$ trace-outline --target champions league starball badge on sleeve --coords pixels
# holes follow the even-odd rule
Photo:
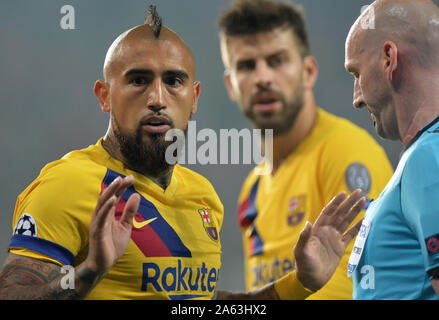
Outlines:
[[[20,218],[17,223],[14,231],[14,235],[16,235],[37,236],[37,227],[36,223],[34,219],[30,214],[26,213],[24,213]]]

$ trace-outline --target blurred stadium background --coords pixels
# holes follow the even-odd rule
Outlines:
[[[107,48],[120,33],[144,21],[148,5],[155,2],[140,0],[121,1],[113,0],[38,0],[9,0],[0,2],[0,131],[1,169],[0,216],[0,264],[4,260],[12,229],[11,223],[16,197],[37,176],[44,165],[59,158],[71,150],[85,147],[96,142],[107,131],[108,115],[102,113],[92,90],[95,80],[102,78],[102,65]],[[352,105],[353,78],[344,71],[344,42],[350,27],[360,13],[361,7],[372,2],[363,0],[296,0],[304,6],[312,52],[319,62],[320,72],[315,92],[318,105],[337,115],[345,117],[369,131],[385,149],[393,165],[397,164],[402,149],[399,143],[385,141],[377,137],[367,111],[355,111]],[[221,11],[229,4],[229,0],[156,0],[156,4],[165,24],[179,34],[193,51],[197,62],[197,79],[201,81],[201,96],[196,117],[197,129],[210,128],[215,130],[233,128],[240,129],[250,127],[249,123],[229,100],[223,84],[223,67],[220,56],[216,24],[216,20]],[[224,204],[225,210],[224,225],[221,233],[223,248],[223,263],[218,288],[232,290],[244,290],[243,262],[240,230],[236,222],[236,204],[241,184],[252,165],[192,165],[191,168],[204,175],[212,182]],[[60,10],[63,5],[72,5],[75,10],[75,30],[63,30],[60,26],[61,15]]]

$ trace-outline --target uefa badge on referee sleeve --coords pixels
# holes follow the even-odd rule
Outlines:
[[[435,255],[439,253],[439,234],[435,234],[437,235],[434,235],[425,239],[426,246],[428,251],[428,253],[430,256]]]
[[[201,217],[204,229],[205,229],[209,237],[210,238],[214,241],[218,241],[218,231],[212,219],[211,214],[208,209],[204,208],[203,209],[199,209],[198,211]]]

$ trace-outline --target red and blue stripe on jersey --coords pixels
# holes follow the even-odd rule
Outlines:
[[[155,218],[154,222],[140,229],[133,228],[131,238],[136,245],[146,257],[191,257],[192,255],[189,249],[183,243],[180,238],[171,226],[166,221],[152,202],[149,201],[143,196],[135,190],[133,185],[125,191],[116,207],[115,217],[119,220],[125,206],[126,202],[133,193],[138,193],[141,197],[139,208],[134,218],[138,222],[149,220]],[[125,176],[109,169],[102,183],[102,192],[107,187],[119,176],[123,178]]]
[[[263,253],[263,247],[264,245],[262,239],[259,234],[254,223],[254,221],[258,214],[256,203],[256,198],[260,179],[258,179],[252,187],[249,196],[239,205],[238,210],[238,222],[243,230],[251,227],[250,236],[250,240],[251,242],[249,255],[252,256],[259,255]]]

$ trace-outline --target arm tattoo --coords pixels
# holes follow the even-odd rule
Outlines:
[[[28,300],[39,299],[79,299],[79,296],[74,289],[63,289],[61,285],[61,279],[64,275],[60,271],[61,268],[57,265],[49,262],[46,262],[31,258],[17,255],[9,254],[6,259],[0,273],[0,299],[24,299]]]
[[[78,278],[82,281],[86,283],[91,285],[95,283],[96,281],[100,281],[103,275],[100,276],[99,274],[86,267],[87,268],[83,268],[79,273],[78,271]]]

